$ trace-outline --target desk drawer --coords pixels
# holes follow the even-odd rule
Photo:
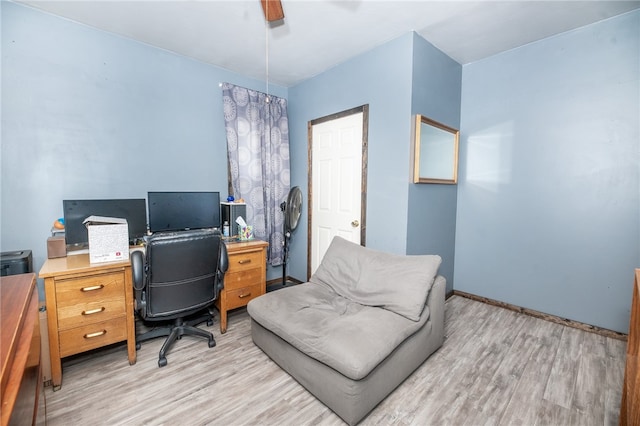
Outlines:
[[[238,272],[230,273],[226,273],[224,277],[224,286],[225,291],[227,291],[241,288],[256,284],[260,284],[262,279],[262,268],[254,268],[252,269],[245,270]]]
[[[110,274],[90,276],[80,279],[56,281],[57,317],[59,331],[75,327],[87,325],[108,320],[125,315],[126,307],[124,289],[124,278],[122,272],[110,273]]]
[[[122,272],[115,272],[113,273],[87,276],[79,279],[57,280],[55,285],[57,307],[74,305],[81,303],[97,302],[103,300],[110,300],[124,295],[124,276]]]
[[[58,321],[58,329],[63,330],[80,326],[93,324],[98,322],[107,321],[125,315],[126,309],[125,298],[123,294],[113,298],[112,299],[104,300],[89,301],[85,303],[79,303],[75,305],[60,306],[57,311]]]
[[[231,273],[245,270],[255,268],[261,269],[260,268],[264,267],[263,262],[263,251],[253,251],[255,252],[239,253],[233,253],[229,254],[229,267],[227,273]]]
[[[261,285],[259,284],[258,284],[238,289],[227,291],[227,309],[229,310],[244,306],[251,300],[261,295]]]
[[[59,330],[60,356],[65,357],[128,339],[127,338],[126,319],[124,316],[119,318],[79,327],[67,330]]]

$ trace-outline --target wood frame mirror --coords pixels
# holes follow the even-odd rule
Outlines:
[[[459,134],[459,130],[453,128],[428,118],[420,114],[415,115],[413,134],[414,138],[412,151],[413,183],[457,184],[457,179]]]

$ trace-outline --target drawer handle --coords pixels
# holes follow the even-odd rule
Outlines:
[[[97,332],[85,334],[83,337],[86,339],[88,339],[98,337],[106,334],[107,332],[107,330],[103,330],[105,329],[102,330]]]
[[[102,308],[91,309],[93,310],[82,311],[82,315],[90,315],[102,312],[105,310],[105,307],[100,307]]]
[[[99,290],[105,287],[104,286],[103,284],[99,284],[101,285],[92,286],[81,288],[82,293],[83,292],[86,292],[98,290]]]
[[[246,293],[248,294],[243,294],[239,295],[239,298],[242,298],[240,299],[245,298],[251,296],[251,293]]]
[[[246,264],[251,263],[251,259],[242,259],[244,260],[239,260],[238,263],[241,264]]]

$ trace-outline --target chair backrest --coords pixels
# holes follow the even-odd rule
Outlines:
[[[144,286],[136,296],[138,305],[144,306],[141,312],[144,319],[170,319],[185,316],[198,311],[212,304],[218,296],[221,287],[219,269],[221,251],[225,253],[219,230],[204,229],[200,230],[153,234],[148,238],[145,251]]]

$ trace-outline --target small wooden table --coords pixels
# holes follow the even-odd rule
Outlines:
[[[621,408],[619,422],[620,426],[635,425],[640,425],[640,269],[636,269],[633,290],[629,331],[627,343],[626,361],[622,393]]]
[[[227,332],[227,311],[241,307],[246,306],[250,300],[266,293],[266,250],[269,243],[259,240],[252,240],[244,242],[226,242],[229,261],[229,267],[224,277],[224,287],[216,301],[216,306],[220,313],[220,328],[222,334]]]
[[[38,401],[42,386],[40,355],[40,332],[38,312],[38,298],[34,273],[7,276],[0,278],[1,307],[0,312],[1,331],[0,358],[1,371],[0,376],[1,386],[0,390],[1,402],[0,412],[2,425],[13,424],[36,424],[37,417],[42,418],[45,413],[38,413]]]
[[[46,260],[39,273],[39,277],[44,279],[47,312],[52,382],[54,390],[60,389],[62,377],[61,358],[122,341],[127,341],[128,360],[130,364],[136,363],[135,334],[135,321],[133,307],[133,294],[131,264],[130,260],[90,264],[88,253]]]

